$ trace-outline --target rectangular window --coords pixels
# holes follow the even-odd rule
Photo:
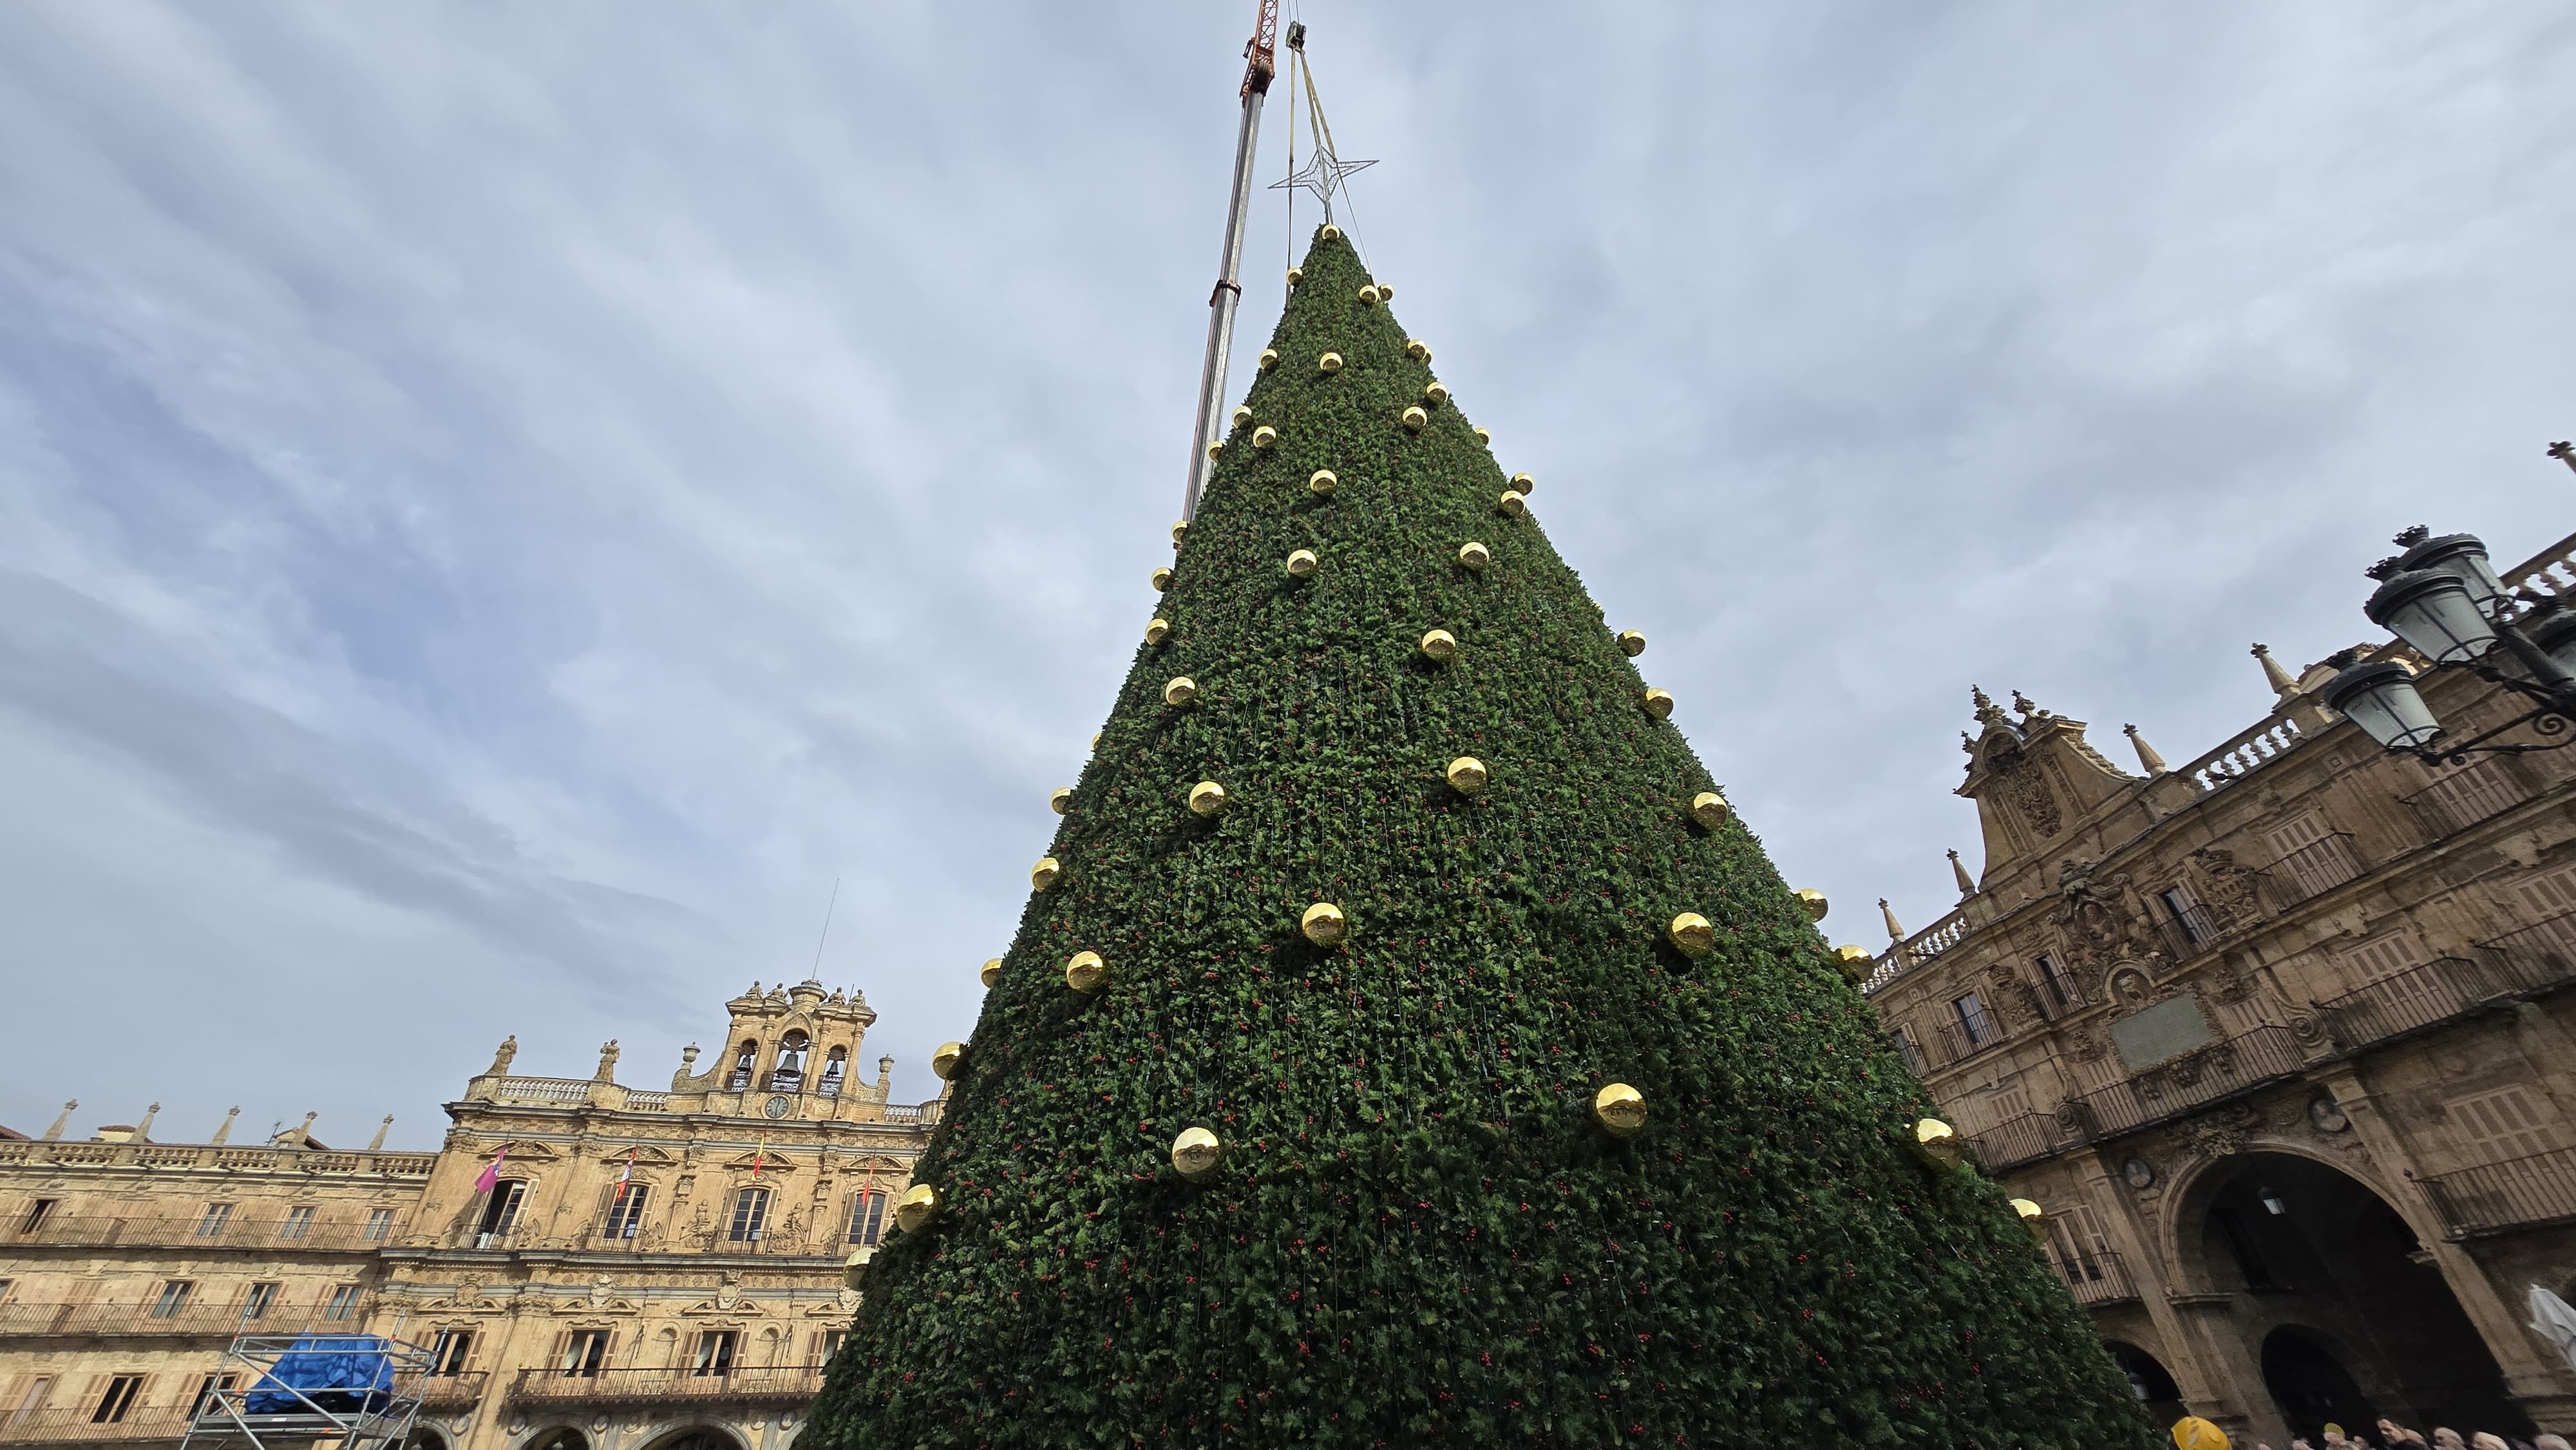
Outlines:
[[[2158,893],[2159,897],[2186,943],[2195,945],[2209,940],[2216,932],[2187,886],[2178,885]]]
[[[20,1234],[34,1234],[45,1226],[51,1217],[58,1203],[56,1199],[38,1199],[33,1201],[20,1222],[18,1230]]]
[[[2035,960],[2044,993],[2056,1009],[2063,1009],[2076,1005],[2079,995],[2071,975],[2053,954],[2043,953]]]
[[[602,1238],[618,1240],[630,1240],[638,1237],[649,1193],[649,1186],[641,1183],[628,1182],[614,1197],[603,1225]]]
[[[1983,1046],[1996,1035],[1995,1026],[1976,992],[1970,991],[1952,1000],[1951,1005],[1963,1034],[1966,1045],[1972,1048]]]
[[[692,1374],[701,1376],[729,1374],[734,1364],[739,1337],[738,1330],[704,1331],[699,1337],[692,1365]]]
[[[150,1311],[151,1317],[157,1319],[171,1319],[183,1312],[191,1299],[195,1285],[192,1281],[172,1280],[164,1283]]]
[[[2321,818],[2311,812],[2267,832],[2267,842],[2275,853],[2275,868],[2290,879],[2303,900],[2358,878],[2362,871],[2344,838],[2329,831]]]
[[[2551,1151],[2566,1146],[2566,1134],[2524,1087],[2517,1086],[2455,1099],[2445,1105],[2447,1116],[2478,1161],[2502,1161]]]
[[[605,1329],[574,1330],[568,1337],[565,1355],[561,1367],[561,1373],[566,1376],[590,1377],[598,1374],[606,1362],[612,1331]]]
[[[757,1242],[762,1237],[771,1190],[754,1187],[741,1190],[737,1195],[728,1230],[728,1239],[735,1242]]]
[[[887,1196],[885,1192],[878,1190],[864,1190],[854,1198],[849,1223],[847,1241],[852,1244],[873,1245],[880,1241]]]
[[[51,1376],[40,1375],[31,1378],[10,1414],[6,1423],[14,1424],[18,1419],[41,1409],[54,1381]]]
[[[525,1180],[499,1180],[488,1195],[478,1231],[477,1248],[487,1248],[511,1231],[527,1187]]]
[[[218,1237],[224,1232],[234,1211],[234,1205],[228,1202],[205,1204],[195,1228],[195,1236],[209,1238]]]
[[[1925,1070],[1922,1053],[1912,1028],[1899,1023],[1889,1034],[1889,1038],[1900,1054],[1909,1072],[1919,1075]]]
[[[296,1206],[290,1208],[280,1227],[279,1238],[284,1239],[301,1239],[306,1237],[315,1215],[315,1209],[310,1206]]]
[[[276,1282],[257,1282],[250,1285],[243,1307],[243,1318],[247,1320],[264,1319],[275,1304],[280,1290],[280,1284]]]
[[[370,1211],[363,1232],[363,1239],[368,1242],[383,1242],[389,1237],[395,1216],[395,1210],[388,1208],[378,1208]]]
[[[824,1330],[817,1335],[817,1364],[828,1364],[839,1351],[848,1336],[848,1330]]]
[[[238,1383],[233,1373],[217,1373],[204,1376],[193,1400],[189,1414],[192,1419],[204,1413],[219,1391],[230,1391]]]
[[[324,1316],[326,1320],[345,1321],[355,1316],[362,1291],[361,1286],[356,1284],[342,1284],[334,1287],[326,1304]]]
[[[138,1373],[111,1376],[92,1417],[92,1423],[103,1424],[121,1423],[139,1394],[144,1377]]]
[[[2411,931],[2399,930],[2386,933],[2338,954],[2339,964],[2355,986],[2372,984],[2387,980],[2430,960]]]
[[[474,1335],[471,1330],[442,1330],[437,1333],[432,1349],[433,1375],[453,1376],[464,1372],[471,1352]]]

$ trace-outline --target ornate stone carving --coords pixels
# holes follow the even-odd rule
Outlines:
[[[1985,762],[1996,783],[2000,798],[2009,803],[2036,836],[2044,840],[2055,836],[2063,826],[2062,812],[2042,769],[2018,749],[2006,748],[1990,754]]]
[[[2055,915],[2071,958],[2082,964],[2099,967],[2132,960],[2152,970],[2162,961],[2146,922],[2131,913],[2127,904],[2128,875],[2124,872],[2097,878],[2093,863],[2069,859],[2061,868],[2057,887],[2060,902]]]
[[[2238,1102],[2225,1105],[2179,1126],[2176,1134],[2194,1151],[2208,1158],[2226,1157],[2243,1150],[2252,1132],[2260,1126],[2259,1118],[2251,1106]]]
[[[2251,923],[2261,915],[2257,886],[2258,872],[2238,862],[2231,850],[2204,846],[2191,852],[2188,858],[2199,876],[2201,904],[2221,930],[2233,930]]]

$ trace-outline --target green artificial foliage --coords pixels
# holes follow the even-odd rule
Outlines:
[[[1541,479],[1525,518],[1498,509],[1507,479],[1454,404],[1426,401],[1430,381],[1347,240],[1318,238],[1177,558],[1162,642],[1140,649],[1051,847],[1065,877],[1031,898],[917,1178],[945,1198],[933,1221],[890,1239],[864,1273],[864,1302],[799,1443],[862,1450],[1196,1446],[2146,1447],[2132,1393],[1994,1185],[1971,1169],[1930,1170],[1907,1147],[1929,1105],[1750,832],[1694,824],[1688,803],[1714,784],[1678,732],[1642,707],[1646,683],[1536,520],[1567,480]],[[1615,1080],[1644,1093],[1647,1126],[1619,1139],[1593,1119],[1594,1093]],[[1224,1140],[1221,1166],[1189,1181],[1170,1162],[1174,1137],[1194,1125]],[[1348,913],[1348,940],[1318,948],[1297,923],[1320,900]],[[1693,960],[1665,937],[1682,911],[1716,923],[1715,950]],[[1110,966],[1103,991],[1069,991],[1063,965],[1087,949]],[[1469,798],[1443,780],[1458,755],[1484,761],[1491,785]],[[1229,805],[1202,818],[1185,801],[1200,780],[1222,783]],[[1417,648],[1435,626],[1459,641],[1445,664]],[[1163,700],[1178,675],[1201,688],[1183,709]],[[1283,567],[1298,548],[1319,556],[1310,578]],[[1458,562],[1471,539],[1491,550],[1481,572]],[[1306,486],[1319,467],[1339,477],[1329,498]]]

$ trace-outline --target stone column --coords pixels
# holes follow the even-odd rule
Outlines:
[[[2185,1299],[2177,1267],[2166,1262],[2157,1245],[2159,1240],[2136,1202],[2101,1153],[2089,1153],[2080,1161],[2079,1176],[2087,1201],[2104,1210],[2105,1233],[2128,1264],[2143,1307],[2165,1343],[2163,1360],[2186,1404],[2237,1439],[2246,1431],[2249,1401],[2230,1375],[2214,1368],[2196,1325],[2176,1306]],[[2267,1406],[2268,1399],[2258,1398],[2249,1403]]]

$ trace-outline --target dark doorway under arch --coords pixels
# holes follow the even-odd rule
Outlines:
[[[540,1434],[527,1443],[526,1450],[588,1450],[587,1438],[579,1431],[571,1428],[558,1428]]]
[[[2137,1346],[2123,1341],[2106,1341],[2106,1347],[2128,1380],[2143,1415],[2154,1429],[2162,1432],[2187,1414],[2176,1382],[2155,1357]]]
[[[2375,1423],[2380,1412],[2365,1396],[2337,1355],[2318,1335],[2297,1326],[2282,1326],[2266,1336],[2261,1348],[2261,1367],[2267,1389],[2294,1433],[2316,1441],[2322,1440],[2322,1427],[2330,1422],[2354,1427]]]

